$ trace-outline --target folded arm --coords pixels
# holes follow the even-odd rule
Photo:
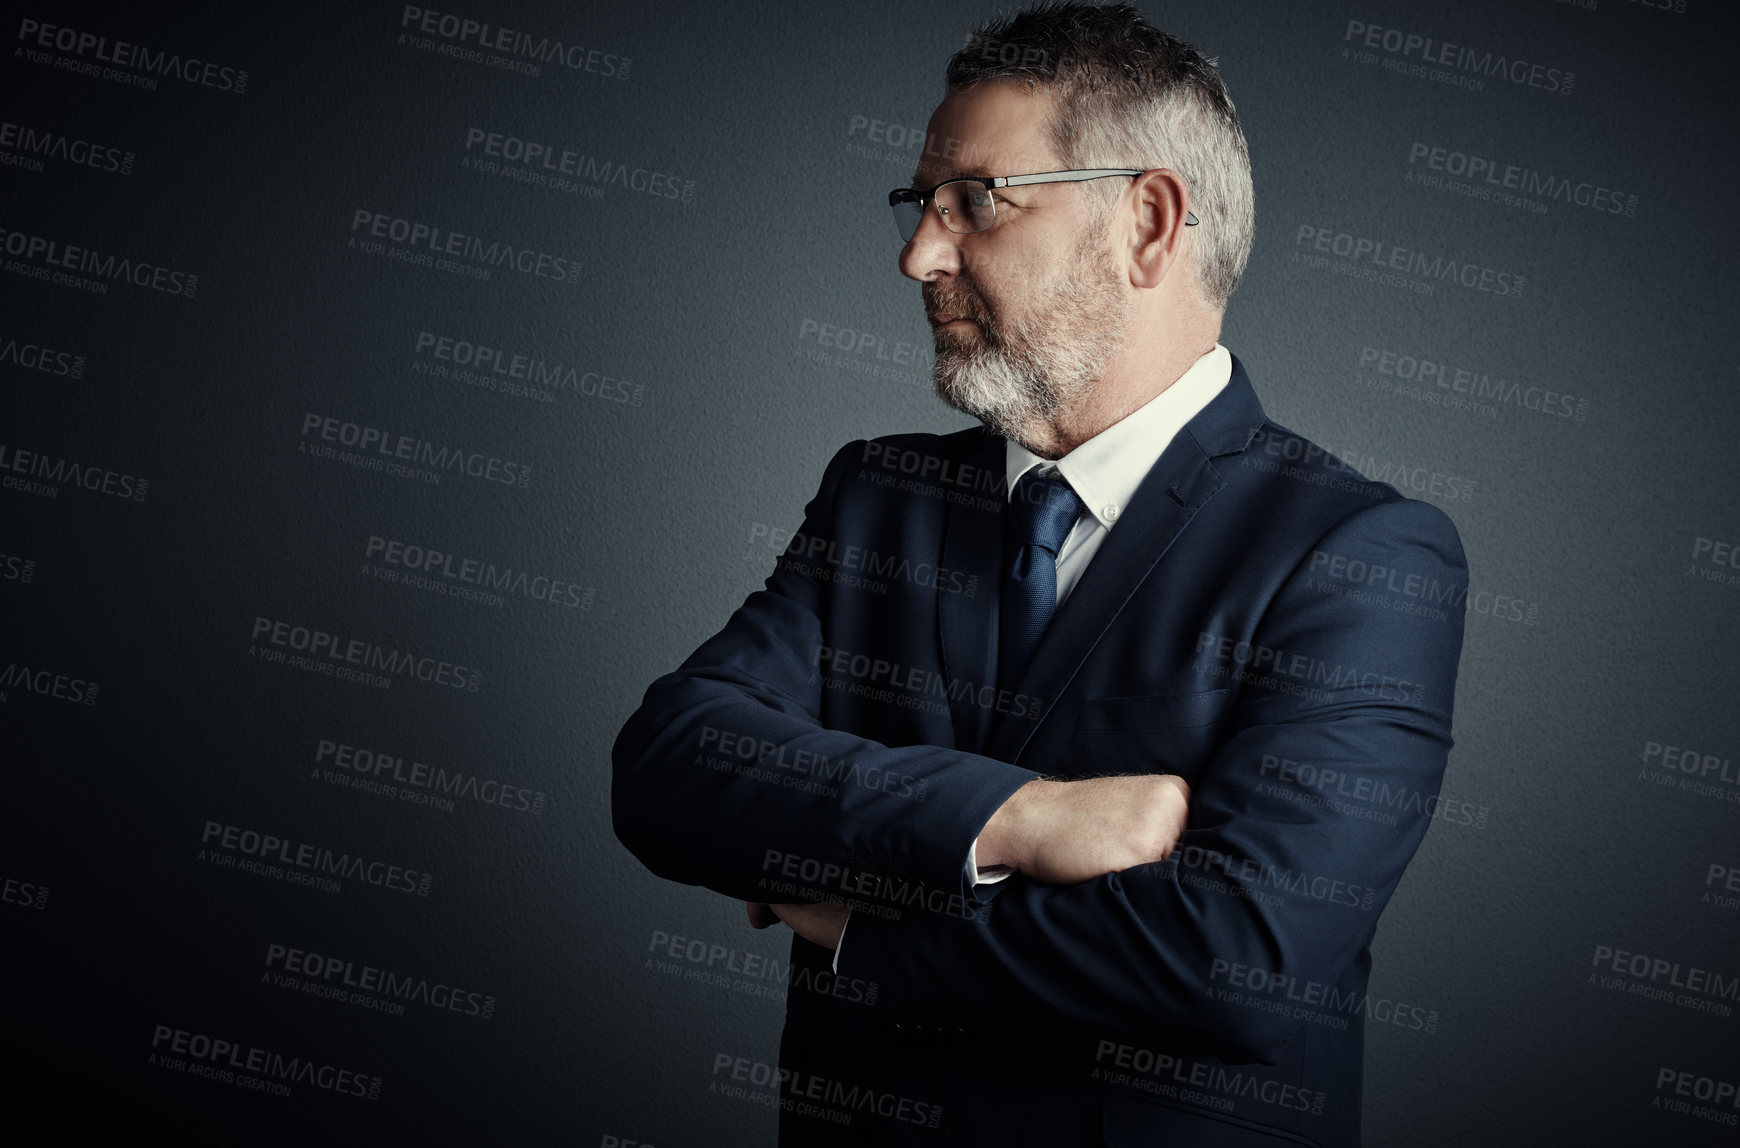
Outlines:
[[[911,913],[902,920],[854,919],[838,973],[876,981],[890,1006],[1018,1015],[1093,1026],[1107,1033],[1168,1031],[1178,1048],[1237,1061],[1272,1061],[1300,1023],[1217,995],[1235,965],[1317,986],[1332,986],[1364,945],[1426,831],[1448,754],[1454,679],[1461,645],[1467,567],[1453,527],[1440,511],[1417,502],[1389,502],[1362,509],[1333,529],[1313,551],[1385,566],[1420,579],[1407,585],[1459,587],[1434,618],[1374,590],[1369,599],[1322,581],[1308,557],[1278,590],[1247,644],[1205,633],[1197,651],[1211,673],[1239,679],[1229,733],[1191,791],[1188,825],[1171,857],[1069,884],[1048,883],[1025,871],[1009,879],[982,921]],[[1345,800],[1301,783],[1303,762],[1314,780],[1333,773],[1351,780]],[[1004,827],[995,815],[985,834],[999,851]]]
[[[919,881],[965,899],[971,892],[965,863],[976,835],[1005,798],[1038,774],[983,755],[931,745],[895,747],[821,725],[821,650],[831,587],[782,563],[719,630],[674,671],[655,680],[613,744],[612,814],[616,835],[654,874],[747,901],[780,900],[767,884],[792,860],[806,876],[827,866]],[[864,447],[861,439],[841,448],[828,465],[819,490],[806,507],[802,538],[832,539],[837,491],[847,462]],[[812,777],[826,779],[823,785],[801,784]]]

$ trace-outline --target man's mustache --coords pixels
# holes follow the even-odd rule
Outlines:
[[[935,283],[926,283],[921,286],[928,319],[934,324],[940,315],[972,320],[984,326],[989,316],[988,310],[977,294],[965,286],[955,285],[942,286]]]

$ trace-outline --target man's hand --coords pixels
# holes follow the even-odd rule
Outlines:
[[[782,921],[807,940],[830,950],[837,949],[849,912],[849,907],[843,904],[779,903],[747,902],[748,916],[753,928],[762,929]]]
[[[1187,823],[1189,785],[1172,773],[1094,778],[1071,781],[1035,780],[1024,785],[988,821],[978,838],[977,859],[980,866],[1009,865],[1041,882],[1072,885],[1138,865],[1162,860],[1173,848]]]

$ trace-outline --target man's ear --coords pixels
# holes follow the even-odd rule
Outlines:
[[[1179,174],[1171,169],[1162,168],[1146,172],[1135,179],[1132,190],[1135,214],[1130,236],[1130,278],[1132,285],[1141,288],[1157,287],[1178,265],[1186,229],[1185,219],[1190,207],[1189,191]]]

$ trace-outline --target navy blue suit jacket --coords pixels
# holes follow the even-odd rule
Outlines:
[[[1358,1144],[1365,1024],[1434,1028],[1437,1016],[1417,1004],[1366,995],[1374,926],[1433,818],[1448,750],[1468,574],[1457,532],[1443,511],[1366,478],[1266,417],[1236,355],[1229,384],[1167,446],[1048,628],[1021,682],[996,683],[997,606],[1006,504],[1003,439],[981,428],[853,441],[837,451],[773,575],[675,671],[654,681],[613,746],[613,814],[617,836],[655,874],[748,901],[846,900],[855,905],[838,955],[794,936],[778,1077],[749,1076],[779,1097],[781,1143]],[[1175,772],[1192,786],[1188,826],[1171,858],[1073,885],[1047,885],[1022,874],[974,890],[963,869],[968,847],[1000,804],[1033,777]]]

